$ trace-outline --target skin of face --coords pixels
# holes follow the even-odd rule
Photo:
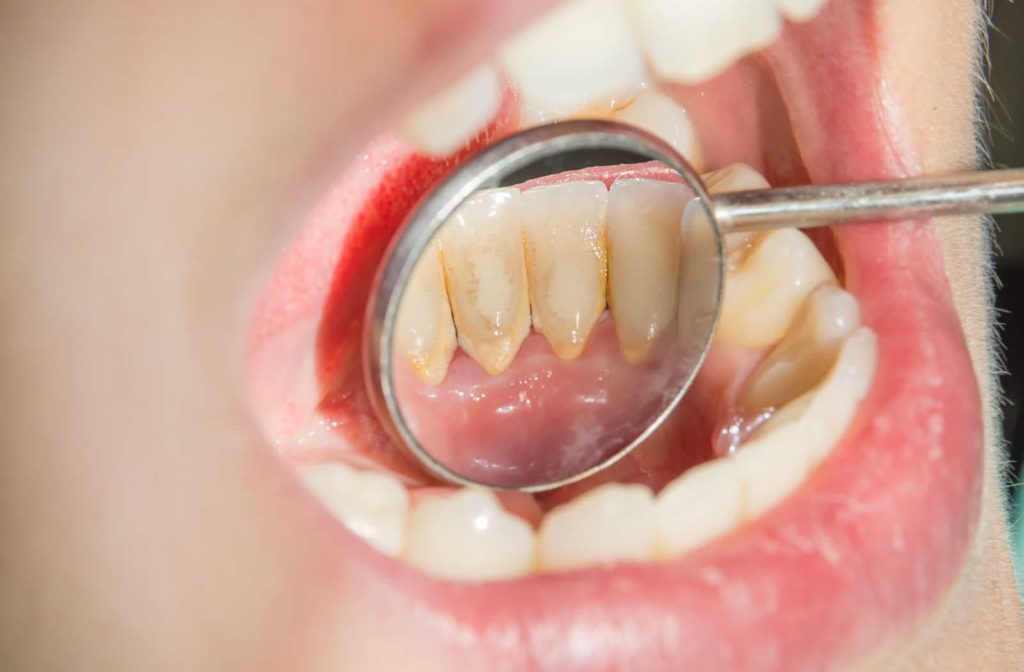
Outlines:
[[[302,499],[267,497],[295,487],[252,427],[241,392],[240,339],[246,304],[282,244],[329,181],[365,140],[541,10],[544,3],[489,3],[460,0],[282,3],[213,2],[93,3],[69,8],[22,2],[5,6],[0,24],[0,316],[0,538],[0,658],[5,669],[150,670],[364,669],[397,633],[367,630],[357,605],[338,607],[344,596],[318,593],[316,577],[328,571],[316,538],[293,534],[311,514]],[[981,531],[968,564],[944,603],[911,637],[890,642],[864,659],[864,669],[1011,670],[1024,658],[1024,632],[1008,548],[995,417],[989,232],[975,221],[937,223],[953,290],[989,412],[987,465]],[[972,0],[890,0],[879,5],[882,47],[893,95],[905,112],[924,171],[974,168],[980,9]],[[273,538],[295,539],[292,545],[266,543]]]

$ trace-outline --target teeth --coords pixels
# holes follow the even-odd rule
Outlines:
[[[632,15],[653,69],[661,78],[689,83],[694,83],[715,76],[740,57],[770,44],[779,34],[782,23],[775,6],[766,0],[630,0]]]
[[[614,183],[609,193],[607,218],[609,303],[622,355],[628,362],[638,363],[644,359],[656,339],[675,318],[681,233],[680,228],[687,191],[682,185],[653,180],[625,179]]]
[[[403,136],[415,147],[425,153],[437,156],[448,156],[464,146],[488,125],[497,113],[502,100],[502,88],[500,76],[495,69],[489,66],[481,66],[417,109],[407,120],[402,130]]]
[[[407,358],[417,376],[426,384],[437,385],[443,381],[456,347],[456,333],[446,290],[439,243],[434,242],[418,263],[400,305],[396,328],[396,344],[400,352]]]
[[[667,485],[658,496],[656,506],[658,549],[661,557],[674,557],[705,544],[735,528],[740,523],[741,505],[741,490],[740,473],[728,459],[719,459],[690,469]]]
[[[449,299],[461,348],[492,375],[500,374],[511,364],[530,328],[530,311],[527,279],[520,222],[520,193],[516,188],[490,190],[474,195],[461,206],[441,232],[442,258]]]
[[[404,557],[409,563],[438,578],[467,581],[485,581],[511,578],[527,574],[533,567],[535,544],[533,531],[526,522],[506,512],[492,492],[472,489],[462,489],[455,492],[420,502],[410,513]]]
[[[652,560],[654,553],[654,499],[650,490],[644,485],[623,485],[614,483],[602,486],[550,511],[544,519],[538,533],[538,552],[540,567],[550,570],[566,570],[595,564],[626,561],[642,562]]]
[[[401,551],[409,502],[405,487],[392,477],[381,472],[359,472],[339,463],[326,463],[304,468],[301,472],[301,478],[307,488],[325,508],[331,514],[355,534],[383,553],[394,556]]]
[[[782,338],[805,299],[818,286],[827,282],[835,282],[835,277],[828,264],[808,237],[796,229],[779,229],[749,237],[743,244],[734,247],[730,240],[722,309],[716,337],[726,344],[754,348],[775,344]]]
[[[515,37],[500,50],[502,66],[516,84],[523,101],[523,127],[585,114],[606,114],[628,102],[640,90],[645,78],[642,54],[635,42],[619,0],[573,0],[562,5]]]
[[[826,0],[778,0],[779,7],[784,15],[789,19],[796,21],[806,21],[816,16],[826,2]]]
[[[698,170],[702,170],[703,159],[698,137],[696,131],[685,110],[668,97],[654,90],[647,89],[639,93],[629,105],[613,113],[612,119],[636,126],[661,138],[670,144]]]
[[[607,193],[603,183],[598,181],[583,181],[538,187],[524,193],[522,197],[524,235],[526,243],[526,260],[529,277],[529,291],[535,329],[544,335],[556,354],[565,359],[572,359],[581,354],[590,331],[605,308],[607,265],[605,226],[606,221]]]
[[[740,395],[740,405],[747,410],[779,408],[813,388],[827,375],[845,338],[860,325],[859,304],[854,297],[836,285],[827,284],[821,286],[810,295],[795,318],[792,327],[764,361],[749,376]]]
[[[867,327],[859,327],[846,338],[827,377],[810,391],[786,405],[747,442],[731,459],[739,469],[744,486],[744,521],[755,518],[780,501],[803,481],[807,473],[819,463],[834,448],[854,417],[860,401],[866,396],[873,378],[877,359],[877,346],[875,334]]]

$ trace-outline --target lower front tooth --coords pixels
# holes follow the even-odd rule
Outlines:
[[[450,494],[441,495],[418,503],[410,513],[403,556],[409,563],[438,578],[467,581],[483,581],[507,579],[527,574],[534,565],[535,542],[533,531],[526,522],[505,511],[492,492],[473,489],[462,489]]]
[[[301,478],[307,488],[325,508],[330,513],[351,531],[385,554],[395,556],[401,551],[409,502],[407,491],[397,480],[386,474],[378,472],[360,472],[339,463],[325,463],[304,468],[301,472]]]
[[[571,501],[552,510],[545,517],[538,532],[538,557],[541,568],[552,570],[564,570],[602,563],[629,561],[642,562],[653,559],[654,543],[654,500],[651,491],[644,485],[626,485],[611,483],[592,490]]]
[[[449,298],[460,347],[492,376],[503,372],[513,361],[530,328],[530,310],[527,278],[520,221],[521,209],[521,194],[516,188],[485,190],[469,198],[445,225],[441,232],[442,258]]]
[[[703,545],[737,527],[740,521],[741,509],[741,485],[739,472],[728,459],[719,459],[691,468],[666,486],[658,496],[656,506],[658,552],[661,557],[672,558]]]
[[[648,89],[641,92],[626,107],[616,110],[611,119],[636,126],[668,142],[698,171],[702,170],[703,158],[696,130],[686,112],[669,97],[657,91]]]
[[[456,347],[456,334],[446,289],[439,245],[435,241],[422,256],[413,272],[399,308],[395,331],[396,345],[399,351],[408,360],[417,376],[428,385],[438,385],[443,381]]]
[[[681,185],[654,180],[626,179],[614,183],[609,193],[607,219],[609,304],[623,357],[632,364],[644,360],[654,342],[675,318],[681,241],[681,218],[688,191]]]
[[[522,194],[524,239],[526,243],[526,260],[534,328],[544,336],[559,357],[571,359],[581,355],[591,330],[605,308],[607,273],[606,225],[607,190],[601,181],[579,181],[534,188]]]

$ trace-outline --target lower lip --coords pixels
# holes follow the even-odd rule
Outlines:
[[[324,599],[362,607],[365,619],[398,638],[402,632],[423,645],[423,652],[467,668],[560,670],[663,669],[821,670],[852,659],[882,642],[907,631],[942,598],[959,573],[974,535],[979,510],[982,439],[979,393],[946,280],[939,247],[929,223],[844,226],[835,234],[846,272],[846,287],[860,299],[864,321],[879,335],[879,361],[874,387],[844,440],[798,492],[757,521],[681,559],[660,565],[626,566],[533,577],[501,584],[469,586],[435,582],[395,561],[374,554],[338,526],[331,527],[332,565],[324,582]],[[869,57],[823,58],[814,74],[791,66],[795,59],[768,52],[787,91],[862,91],[839,101],[804,101],[813,118],[801,127],[821,132],[798,138],[814,182],[901,176],[911,158],[893,153],[892,135],[899,131],[876,96],[863,93],[877,69]],[[830,45],[819,41],[823,21],[864,26],[866,10],[839,1],[809,30],[795,29],[777,51],[796,46],[804,56],[829,53]],[[353,290],[329,275],[317,292],[304,285],[308,314],[317,316],[333,286]],[[330,250],[361,240],[382,247],[388,230],[338,232]],[[321,382],[345,378],[336,367],[321,373]],[[252,341],[251,353],[275,340],[269,336]],[[310,251],[325,241],[311,234]],[[353,435],[355,441],[374,441],[370,434]],[[341,322],[324,319],[318,329]],[[365,190],[380,195],[379,183]]]

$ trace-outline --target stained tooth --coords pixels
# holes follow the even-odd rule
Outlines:
[[[668,97],[654,90],[646,90],[641,92],[625,107],[612,114],[612,119],[636,126],[661,138],[670,144],[698,170],[702,169],[703,159],[697,133],[685,110]]]
[[[582,114],[609,113],[629,100],[639,91],[646,77],[642,54],[635,42],[619,0],[569,0],[511,40],[500,51],[501,63],[516,85],[523,102],[523,126],[554,121]]]
[[[624,485],[611,483],[590,491],[571,501],[550,511],[542,521],[538,534],[538,557],[541,568],[552,570],[563,570],[601,563],[625,561],[647,561],[653,559],[654,543],[654,500],[651,491],[644,485]]]
[[[625,179],[614,183],[609,193],[607,219],[609,304],[623,357],[633,364],[644,359],[656,339],[675,318],[682,214],[687,192],[682,185],[653,180]]]
[[[461,206],[441,232],[442,258],[447,288],[459,344],[463,350],[492,375],[500,373],[510,365],[530,328],[530,307],[520,219],[521,211],[521,197],[518,189],[492,189],[478,193]]]
[[[829,373],[843,340],[860,325],[859,305],[854,297],[836,285],[826,283],[811,293],[797,314],[790,329],[769,355],[748,377],[740,393],[740,405],[748,410],[779,408],[803,394],[820,382]]]
[[[827,0],[777,0],[782,13],[789,19],[796,21],[807,21],[817,15]]]
[[[443,381],[456,347],[456,333],[446,289],[439,244],[434,242],[418,263],[401,302],[396,325],[396,346],[409,362],[417,376],[428,385],[438,385]]]
[[[484,65],[468,74],[412,113],[403,125],[402,134],[414,147],[428,154],[439,156],[446,156],[463,147],[489,124],[499,109],[502,98],[502,88],[500,76],[494,68]]]
[[[740,473],[729,459],[719,459],[689,469],[666,486],[658,496],[656,506],[658,554],[662,557],[674,557],[705,544],[735,528],[740,523],[741,505],[741,490]]]
[[[727,344],[753,348],[774,344],[782,338],[805,299],[816,287],[827,282],[835,282],[835,277],[830,267],[810,239],[800,231],[793,229],[780,229],[756,235],[740,247],[729,252],[722,308],[716,338]]]
[[[339,463],[325,463],[304,468],[301,472],[301,478],[307,488],[326,509],[347,528],[383,553],[394,556],[398,554],[402,547],[409,500],[406,488],[390,475],[379,472],[360,472]]]
[[[479,490],[463,489],[452,493],[425,500],[417,504],[410,513],[403,556],[409,563],[434,576],[450,580],[479,581],[507,579],[529,573],[534,563],[535,542],[533,531],[526,522],[506,512],[492,492]]]
[[[534,328],[545,336],[555,353],[562,358],[571,359],[581,354],[591,330],[604,309],[607,273],[606,224],[607,191],[600,181],[580,181],[535,188],[522,194],[524,239]]]
[[[717,74],[740,57],[770,44],[780,34],[781,20],[773,3],[763,0],[629,0],[632,15],[653,69],[661,78],[689,83],[695,83]]]

